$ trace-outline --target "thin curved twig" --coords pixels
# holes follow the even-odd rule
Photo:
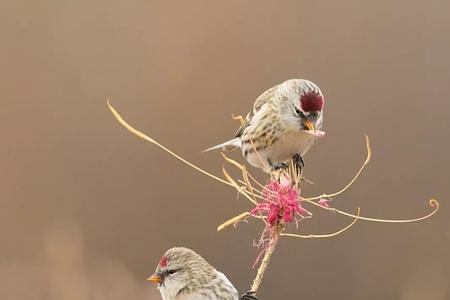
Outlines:
[[[329,234],[315,235],[317,234],[304,235],[288,233],[281,233],[280,236],[285,236],[301,238],[307,239],[320,238],[324,238],[333,237],[338,235],[349,229],[351,227],[360,219],[359,214],[360,216],[360,208],[358,208],[358,210],[357,215],[352,215],[354,216],[354,220],[350,224],[339,230],[333,233]]]
[[[351,181],[345,186],[337,192],[329,194],[323,194],[319,196],[317,196],[306,198],[302,198],[302,200],[316,200],[322,198],[326,198],[336,196],[344,192],[345,191],[355,182],[362,172],[367,164],[368,164],[371,158],[371,152],[370,143],[369,139],[367,135],[365,135],[367,152],[367,156],[365,161]]]
[[[439,202],[435,199],[431,199],[430,198],[429,203],[430,206],[435,208],[433,211],[428,214],[424,216],[412,219],[405,219],[401,220],[391,219],[381,219],[369,217],[366,217],[358,216],[358,219],[366,221],[374,222],[387,223],[409,223],[424,220],[432,216],[438,211],[440,207]],[[307,200],[307,202],[326,210],[332,212],[336,212],[336,213],[350,217],[356,217],[355,215],[344,211],[333,208],[325,207],[313,201],[311,201]]]
[[[119,123],[129,131],[140,138],[155,145],[171,155],[172,156],[191,167],[201,173],[215,180],[225,184],[229,186],[233,186],[234,185],[225,180],[204,170],[190,162],[186,160],[171,150],[167,148],[152,138],[148,136],[140,131],[134,128],[124,120],[121,116],[116,110],[110,103],[108,98],[107,103],[108,107],[113,114],[115,118],[119,121]]]

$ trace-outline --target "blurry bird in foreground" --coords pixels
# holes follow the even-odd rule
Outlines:
[[[292,158],[294,162],[301,170],[304,166],[303,157],[314,143],[316,139],[325,133],[321,131],[323,119],[324,96],[318,86],[312,82],[304,79],[291,79],[273,87],[266,91],[255,100],[253,111],[248,114],[245,121],[238,130],[233,139],[205,150],[209,151],[215,149],[230,150],[240,148],[244,156],[251,165],[269,171],[287,167],[287,161]]]
[[[181,247],[176,247],[168,250],[161,258],[155,272],[148,280],[158,283],[158,289],[159,289],[163,300],[238,300],[238,292],[224,274],[218,271],[199,255],[193,251],[189,249]],[[257,300],[250,292],[239,298],[242,300]]]

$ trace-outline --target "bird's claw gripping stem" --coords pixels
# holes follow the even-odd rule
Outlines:
[[[304,161],[301,155],[297,153],[298,154],[293,155],[292,157],[292,161],[294,165],[298,170],[298,172],[301,172],[305,166]],[[270,159],[267,159],[267,161],[272,171],[276,171],[282,169],[287,169],[289,168],[289,164],[287,163],[278,163],[274,164]]]
[[[304,167],[305,166],[304,161],[301,155],[299,154],[295,154],[292,158],[292,160],[294,164],[298,169],[300,171],[302,171]]]
[[[287,169],[288,167],[289,166],[285,163],[278,163],[274,164],[270,159],[267,159],[267,161],[272,171],[276,171],[282,169]]]
[[[241,296],[240,300],[258,300],[257,296],[256,298],[256,293],[252,291],[250,291],[246,293]]]

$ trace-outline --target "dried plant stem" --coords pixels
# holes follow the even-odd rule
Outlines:
[[[371,159],[371,154],[370,141],[367,135],[365,135],[367,154],[366,159],[356,174],[349,183],[340,190],[338,192],[327,194],[323,194],[318,196],[306,198],[303,198],[303,200],[317,200],[323,198],[328,198],[336,196],[341,194],[353,185],[354,181],[355,182]]]
[[[230,177],[224,169],[225,176],[228,176],[226,181],[223,179],[204,170],[183,158],[179,155],[174,152],[147,135],[131,126],[119,113],[110,103],[109,98],[107,101],[107,105],[110,110],[119,123],[129,131],[140,138],[155,145],[182,162],[187,165],[201,173],[211,178],[224,184],[235,188],[239,193],[243,195],[254,204],[256,204],[254,197],[260,197],[253,194],[255,193],[251,193],[251,197],[246,190],[246,186],[242,187],[237,184],[234,180],[230,180],[231,176]],[[245,168],[243,172],[246,172]]]
[[[335,208],[331,208],[325,207],[313,201],[306,200],[307,202],[312,204],[325,210],[343,215],[354,218],[357,218],[361,220],[373,222],[388,223],[408,223],[415,222],[427,219],[434,215],[439,210],[440,206],[439,202],[435,199],[430,199],[429,202],[430,207],[434,208],[433,211],[424,216],[416,218],[410,219],[383,219],[368,217],[361,216],[352,214]]]
[[[227,226],[234,225],[239,222],[245,220],[245,218],[249,216],[251,214],[248,212],[244,212],[226,221],[217,227],[217,231],[220,231],[227,227]]]
[[[265,251],[265,253],[257,272],[257,274],[253,282],[251,290],[252,292],[256,293],[262,281],[265,272],[270,262],[271,257],[275,249],[279,239],[280,234],[282,229],[281,226],[276,226],[272,231],[271,233],[270,242]]]
[[[360,213],[360,208],[358,208],[357,214],[354,219],[350,224],[339,230],[335,232],[328,234],[314,234],[304,235],[288,233],[281,233],[280,236],[286,236],[300,238],[308,239],[319,238],[327,238],[336,236],[346,231],[351,227],[358,221]]]
[[[201,173],[215,180],[225,184],[229,186],[234,186],[233,184],[200,168],[192,163],[183,158],[171,150],[161,144],[154,139],[150,137],[138,130],[134,128],[129,124],[125,121],[115,108],[111,104],[108,98],[107,103],[108,107],[114,116],[119,122],[119,123],[129,131],[140,138],[155,145],[187,165]]]

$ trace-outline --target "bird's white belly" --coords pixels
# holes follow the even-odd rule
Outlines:
[[[231,299],[230,296],[226,297],[222,297],[218,298],[217,297],[215,294],[208,291],[204,291],[204,293],[199,293],[183,294],[171,299],[182,300],[216,300]],[[232,298],[234,299],[232,300],[237,300],[237,296],[236,299]]]
[[[208,296],[195,293],[196,294],[184,295],[184,296],[179,298],[179,300],[214,300],[217,298],[212,298]]]
[[[166,293],[162,293],[162,296],[163,300],[214,300],[217,298],[212,298],[208,295],[206,295],[194,292],[189,294],[184,293],[180,295],[173,294],[171,295]]]
[[[276,164],[285,162],[291,158],[296,154],[304,155],[314,143],[316,138],[314,135],[307,133],[303,131],[292,131],[285,134],[271,146],[262,151],[258,152],[258,154],[254,153],[250,154],[247,158],[250,164],[256,167],[262,168],[266,168],[268,160],[270,160],[272,164]]]

